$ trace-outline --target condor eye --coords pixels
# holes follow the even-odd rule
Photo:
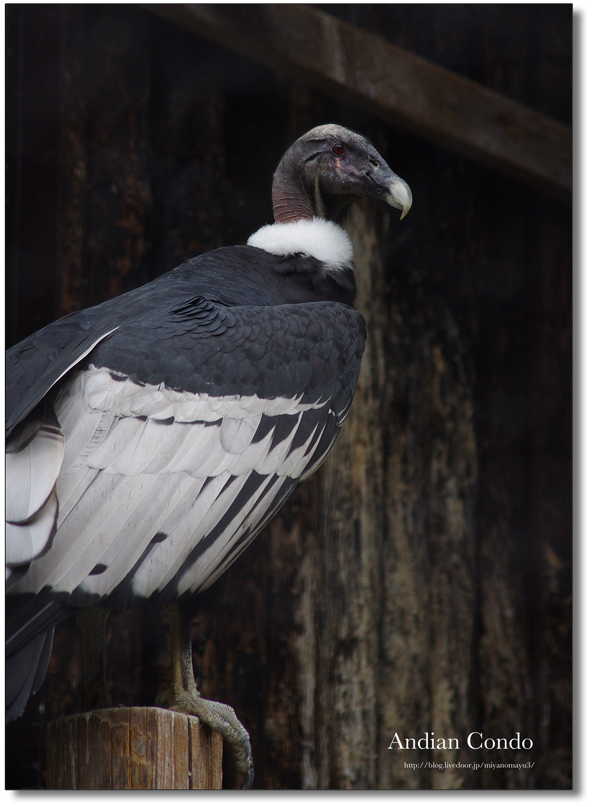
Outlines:
[[[345,147],[342,144],[338,143],[334,145],[333,144],[332,150],[333,154],[338,157],[345,155],[346,151]]]

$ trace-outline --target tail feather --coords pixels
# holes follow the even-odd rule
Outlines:
[[[56,603],[49,602],[41,605],[35,601],[19,608],[11,609],[9,604],[6,627],[6,722],[16,719],[23,713],[29,699],[39,688],[44,681],[50,658],[55,627],[72,613],[71,609]]]
[[[22,715],[29,699],[39,689],[45,677],[50,659],[54,629],[47,632],[39,634],[32,640],[6,661],[6,723],[14,720]]]
[[[36,675],[33,684],[31,694],[35,694],[41,686],[45,679],[49,664],[53,645],[54,631],[54,627],[49,631],[45,635],[44,645],[40,654]]]

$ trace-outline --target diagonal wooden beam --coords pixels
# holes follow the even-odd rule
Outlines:
[[[572,132],[570,128],[498,93],[425,60],[374,35],[312,7],[292,4],[152,4],[145,7],[172,22],[274,69],[282,71],[371,114],[537,187],[564,201],[569,201],[572,194]]]

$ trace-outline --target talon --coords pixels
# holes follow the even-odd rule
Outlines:
[[[231,706],[202,698],[197,690],[174,692],[172,688],[157,699],[157,705],[179,712],[196,716],[207,726],[223,736],[224,740],[230,745],[235,757],[235,766],[242,779],[242,789],[251,789],[254,778],[254,765],[249,736],[248,732],[239,720]]]

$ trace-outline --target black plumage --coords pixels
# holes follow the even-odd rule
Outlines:
[[[354,395],[366,336],[364,318],[352,308],[355,292],[351,244],[340,226],[315,215],[336,211],[360,194],[380,197],[407,213],[411,194],[365,139],[339,127],[320,127],[301,138],[285,156],[273,186],[277,224],[258,230],[247,246],[225,247],[192,259],[146,286],[55,322],[7,352],[7,561],[10,569],[7,632],[7,717],[17,717],[45,676],[54,626],[75,608],[97,604],[120,609],[149,598],[166,603],[191,597],[210,586],[260,531],[302,479],[318,467],[332,447]],[[245,729],[222,708],[213,720],[214,705],[194,694],[192,709],[236,746],[240,770],[250,777],[251,759]],[[185,708],[175,695],[174,708]],[[319,164],[320,178],[310,179]]]

